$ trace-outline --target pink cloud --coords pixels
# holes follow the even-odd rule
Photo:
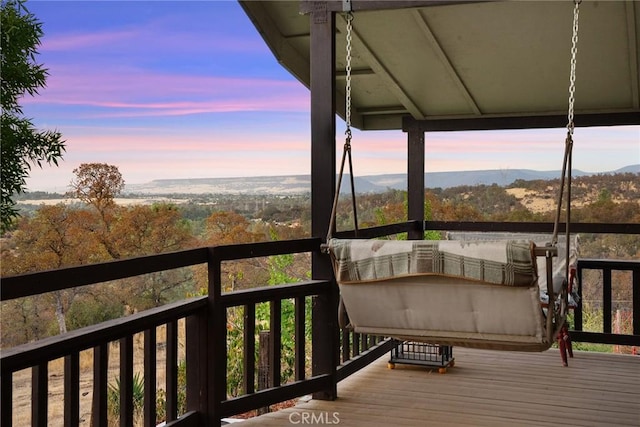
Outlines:
[[[124,52],[130,54],[137,51],[152,52],[162,52],[163,54],[193,52],[200,54],[206,54],[218,52],[265,52],[264,43],[258,38],[235,37],[224,34],[217,34],[214,27],[207,33],[194,33],[191,28],[182,29],[177,27],[171,19],[159,19],[154,22],[149,22],[134,28],[121,28],[102,31],[45,34],[41,41],[39,51],[43,53],[50,52],[64,52],[88,50],[94,52],[98,49],[105,51],[116,51],[120,52],[125,48]]]
[[[138,31],[134,30],[118,30],[112,31],[85,33],[61,34],[42,38],[42,43],[39,49],[40,52],[65,51],[85,49],[86,48],[94,49],[98,46],[111,45],[115,43],[126,42],[134,40],[139,36]]]
[[[102,108],[108,110],[98,112],[91,110],[82,113],[83,117],[125,117],[170,116],[209,113],[251,111],[309,111],[309,92],[297,82],[265,79],[195,76],[146,72],[134,69],[95,70],[87,69],[69,69],[62,66],[53,68],[45,90],[37,97],[24,99],[25,104],[41,104],[85,106]]]

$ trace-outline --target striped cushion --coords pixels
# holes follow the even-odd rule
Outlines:
[[[441,275],[457,277],[493,284],[513,286],[532,286],[536,284],[537,278],[536,259],[533,253],[535,245],[532,241],[488,241],[474,242],[470,241],[388,240],[330,239],[329,246],[332,256],[336,278],[339,283],[353,283],[379,280],[412,275]]]

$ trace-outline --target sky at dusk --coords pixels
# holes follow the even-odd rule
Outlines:
[[[29,0],[26,5],[44,25],[37,61],[50,70],[46,88],[38,96],[22,98],[25,115],[40,129],[60,130],[68,147],[58,167],[33,168],[27,182],[29,191],[66,191],[74,170],[82,163],[107,163],[117,166],[128,184],[146,183],[154,179],[291,175],[310,173],[310,99],[308,90],[280,66],[236,1],[59,1]],[[519,131],[436,133],[427,134],[426,172],[497,169],[561,170],[565,129]],[[640,162],[640,126],[611,128],[578,128],[575,132],[573,167],[588,172],[606,172]],[[355,175],[402,173],[406,172],[406,135],[400,131],[355,132],[352,144]],[[339,119],[337,129],[337,153],[341,155],[344,123]]]

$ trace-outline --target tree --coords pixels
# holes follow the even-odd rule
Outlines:
[[[48,72],[42,65],[36,63],[37,48],[43,33],[41,23],[26,8],[23,0],[2,0],[0,7],[1,46],[0,55],[0,64],[2,75],[0,99],[2,108],[0,133],[1,138],[0,199],[0,226],[2,231],[6,231],[12,224],[18,213],[13,199],[15,195],[24,192],[28,175],[32,164],[42,167],[43,163],[58,165],[66,146],[58,131],[38,131],[29,119],[24,118],[19,99],[26,94],[33,96],[38,95],[38,90],[45,87]]]
[[[96,214],[85,210],[74,209],[62,204],[51,206],[41,206],[32,219],[26,217],[21,220],[17,230],[12,235],[12,244],[15,250],[2,252],[2,274],[18,274],[55,269],[92,263],[108,259],[98,242],[91,233],[87,233],[85,224],[93,222]],[[67,331],[66,312],[78,295],[79,289],[72,288],[56,291],[30,299],[29,303],[22,302],[20,310],[24,314],[29,306],[33,316],[41,316],[40,312],[46,310],[46,306],[53,306],[60,334]],[[22,327],[34,326],[41,328],[36,322],[26,322],[27,316],[23,314]],[[38,336],[35,331],[24,336]]]
[[[125,186],[125,182],[121,174],[116,166],[103,163],[84,163],[72,171],[77,176],[70,184],[72,189],[70,195],[77,198],[90,205],[95,207],[100,214],[104,219],[108,210],[115,206],[115,198],[121,193]]]
[[[192,235],[188,222],[182,219],[179,209],[175,205],[163,203],[159,203],[151,206],[140,205],[121,209],[116,222],[112,226],[109,240],[122,257],[129,257],[162,253],[179,250],[195,246],[196,242]],[[184,296],[187,292],[195,290],[191,269],[175,269],[168,271],[162,271],[132,278],[120,284],[120,288],[130,295],[127,299],[128,305],[134,309],[145,309],[159,306]],[[194,288],[188,289],[189,285]]]
[[[115,221],[115,214],[118,209],[114,199],[124,190],[125,182],[121,174],[116,166],[103,163],[84,163],[72,171],[76,176],[70,183],[71,190],[68,195],[79,199],[83,202],[95,208],[101,220],[101,224],[92,231],[99,239],[113,259],[121,259],[121,254],[111,236],[111,228]]]

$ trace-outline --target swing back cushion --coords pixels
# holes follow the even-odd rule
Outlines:
[[[392,337],[400,339],[448,345],[509,350],[540,351],[549,347],[544,326],[544,316],[540,305],[535,245],[532,241],[417,241],[331,239],[329,245],[336,277],[351,324],[356,332]]]

